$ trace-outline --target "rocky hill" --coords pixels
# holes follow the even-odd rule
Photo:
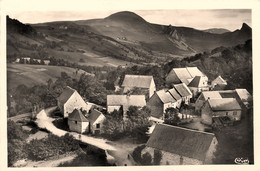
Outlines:
[[[252,30],[248,25],[244,24],[240,29],[233,32],[228,32],[221,34],[215,34],[186,27],[167,26],[149,23],[135,13],[125,11],[113,14],[103,19],[98,19],[75,21],[65,21],[45,23],[30,25],[25,25],[14,19],[7,18],[7,56],[13,58],[21,56],[52,57],[83,65],[88,65],[103,66],[101,65],[113,66],[135,64],[162,64],[176,58],[182,58],[206,51],[210,51],[220,46],[227,47],[234,46],[252,38]]]

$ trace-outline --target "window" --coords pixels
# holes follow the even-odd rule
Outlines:
[[[237,115],[237,111],[235,111],[234,110],[233,115]]]
[[[100,128],[100,123],[98,123],[97,125],[96,123],[96,128]]]
[[[75,121],[75,124],[77,124],[77,121]]]
[[[226,112],[226,116],[228,116],[228,112]]]

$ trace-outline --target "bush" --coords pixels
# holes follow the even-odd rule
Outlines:
[[[159,150],[155,149],[154,152],[154,165],[160,165],[160,164],[162,157],[162,152]]]
[[[136,147],[133,152],[133,157],[136,162],[140,163],[142,160],[141,151],[142,153],[142,151],[145,147],[145,145],[141,145],[141,146]]]
[[[142,160],[141,160],[143,165],[152,165],[152,157],[150,153],[147,152],[142,155]]]

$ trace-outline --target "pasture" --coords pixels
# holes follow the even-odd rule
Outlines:
[[[12,64],[8,63],[7,66],[7,85],[8,89],[14,88],[21,84],[23,84],[29,87],[40,84],[47,84],[47,80],[51,79],[50,78],[54,81],[59,77],[61,76],[61,72],[65,72],[70,76],[74,78],[79,78],[81,74],[85,73],[86,74],[91,74],[81,70],[80,69],[76,75],[76,69],[68,67],[58,66],[39,65],[19,64]]]

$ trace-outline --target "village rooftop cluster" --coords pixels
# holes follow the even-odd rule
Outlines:
[[[214,134],[200,129],[195,130],[193,129],[165,124],[165,114],[167,110],[172,108],[176,109],[185,108],[184,112],[178,114],[182,121],[188,122],[191,118],[200,118],[199,124],[202,126],[216,128],[231,125],[240,120],[247,117],[242,115],[252,108],[252,104],[253,98],[246,89],[224,90],[228,83],[220,76],[210,82],[207,76],[196,67],[187,67],[185,68],[173,68],[166,78],[166,83],[172,88],[157,90],[153,77],[149,75],[125,75],[123,82],[115,91],[123,90],[123,94],[116,94],[107,95],[107,108],[105,109],[108,114],[114,111],[122,110],[124,120],[128,119],[126,114],[130,106],[135,106],[140,109],[146,106],[151,110],[151,115],[149,119],[153,122],[149,132],[146,133],[150,135],[142,154],[147,152],[154,156],[155,150],[160,150],[162,153],[161,165],[196,164],[211,164],[218,141]],[[63,118],[68,118],[68,123],[70,130],[80,133],[90,133],[94,135],[103,133],[103,123],[106,119],[105,115],[101,112],[103,108],[94,104],[84,101],[77,91],[68,86],[58,98],[58,107],[63,114]],[[139,89],[141,93],[134,95],[130,93],[135,89]]]

